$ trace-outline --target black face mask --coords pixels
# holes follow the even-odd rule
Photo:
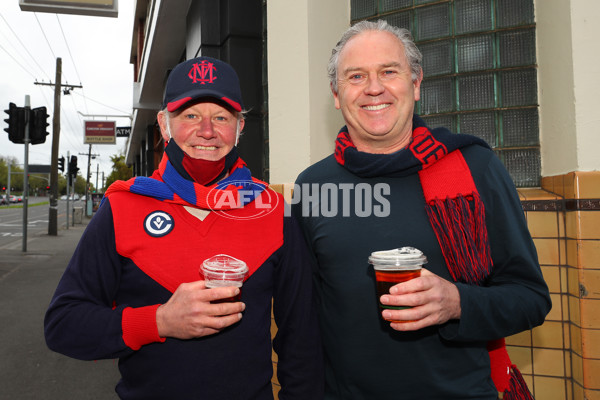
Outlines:
[[[225,177],[228,172],[235,163],[239,157],[237,153],[237,149],[235,145],[228,154],[220,160],[214,161],[192,158],[187,154],[177,145],[175,141],[171,139],[167,144],[165,150],[170,162],[178,173],[184,178],[205,186],[210,186]]]

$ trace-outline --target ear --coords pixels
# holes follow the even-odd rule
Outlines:
[[[159,125],[161,133],[162,136],[165,142],[168,142],[170,139],[169,135],[167,131],[166,121],[166,117],[164,113],[164,111],[161,111],[157,113],[157,121]]]
[[[239,127],[240,132],[242,132],[245,124],[245,120],[244,118],[240,118],[239,124],[240,122],[240,129]]]
[[[334,85],[330,83],[330,88],[333,95],[335,104],[335,108],[339,110],[341,108],[340,103],[338,96],[338,94],[335,90],[333,86]]]
[[[414,101],[419,101],[420,99],[420,88],[423,78],[423,74],[422,70],[421,70],[417,79],[413,81],[414,91]]]

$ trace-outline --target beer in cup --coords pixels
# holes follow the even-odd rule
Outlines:
[[[391,287],[399,283],[407,281],[420,276],[422,265],[427,263],[427,259],[421,251],[412,247],[404,247],[395,249],[373,252],[368,259],[370,264],[373,265],[375,273],[378,301],[382,295],[388,294]],[[382,305],[379,300],[380,310],[387,309],[397,310],[411,307],[405,306]],[[389,321],[392,322],[409,322],[407,321]]]

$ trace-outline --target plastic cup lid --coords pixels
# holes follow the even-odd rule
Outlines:
[[[369,258],[369,263],[381,265],[421,265],[427,263],[427,258],[421,251],[413,247],[403,247],[390,250],[378,251],[372,252]]]
[[[245,262],[228,255],[223,254],[219,254],[209,258],[203,261],[202,268],[207,271],[222,272],[226,271],[232,273],[244,273],[248,272],[248,268]]]

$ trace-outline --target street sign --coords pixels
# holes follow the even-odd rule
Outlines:
[[[116,125],[115,121],[84,121],[84,144],[116,144]]]
[[[31,173],[51,173],[51,166],[49,165],[33,164],[29,164],[28,168],[28,172]]]
[[[129,137],[131,132],[131,127],[117,127],[116,130],[116,137]]]

